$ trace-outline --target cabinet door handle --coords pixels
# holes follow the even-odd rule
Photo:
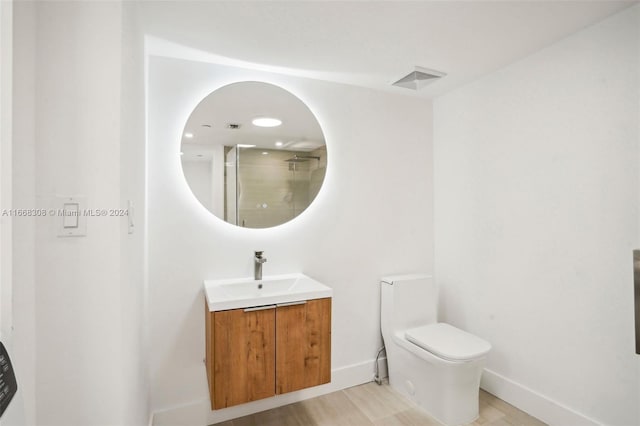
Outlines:
[[[262,306],[252,307],[244,309],[244,312],[249,312],[265,310],[274,309],[276,308],[276,305],[264,305],[266,306]]]
[[[297,305],[302,305],[307,303],[307,301],[305,300],[304,301],[300,301],[288,302],[275,305],[278,307],[294,306]]]

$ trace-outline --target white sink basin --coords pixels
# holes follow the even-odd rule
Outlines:
[[[204,287],[209,311],[216,311],[284,303],[323,298],[332,296],[332,289],[301,273],[267,276],[260,280],[255,280],[251,277],[247,278],[216,280],[204,280]]]

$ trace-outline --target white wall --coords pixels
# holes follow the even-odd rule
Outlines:
[[[142,37],[137,31],[133,5],[116,2],[22,2],[19,6],[15,65],[15,91],[21,95],[14,103],[14,121],[18,134],[13,158],[14,200],[22,208],[36,207],[48,209],[56,206],[55,196],[85,195],[88,209],[116,209],[126,206],[126,200],[132,200],[144,213],[144,63]],[[75,238],[56,237],[56,216],[29,221],[14,220],[14,259],[15,283],[20,286],[14,299],[20,314],[24,348],[31,351],[19,361],[34,367],[18,380],[24,385],[27,424],[50,425],[139,425],[148,423],[148,386],[144,346],[144,232],[128,235],[126,217],[87,217],[87,236]]]
[[[149,399],[148,344],[146,329],[147,316],[146,259],[145,255],[146,225],[144,220],[146,207],[145,192],[146,171],[145,152],[145,96],[144,37],[138,21],[137,2],[122,2],[121,74],[120,131],[119,157],[120,175],[120,207],[127,207],[131,202],[132,229],[126,219],[120,221],[121,303],[119,307],[122,341],[120,350],[123,355],[122,374],[124,378],[121,393],[118,397],[124,405],[122,423],[128,425],[148,425],[150,413]]]
[[[150,338],[152,406],[154,411],[170,410],[181,405],[200,404],[206,408],[208,395],[204,365],[204,324],[202,280],[253,275],[253,250],[264,250],[268,261],[265,265],[265,275],[301,271],[333,287],[333,343],[332,366],[337,381],[337,370],[363,369],[365,382],[373,377],[373,360],[381,343],[379,328],[379,277],[385,274],[432,270],[432,187],[431,106],[428,101],[376,92],[361,88],[182,60],[152,57],[149,63],[148,218]],[[260,80],[279,85],[301,98],[316,115],[326,136],[329,161],[325,183],[315,202],[301,216],[282,226],[259,230],[234,227],[213,216],[199,204],[188,188],[181,171],[179,149],[181,131],[190,113],[200,100],[217,87],[242,80]],[[197,421],[211,423],[224,417],[217,412]],[[183,415],[182,424],[190,422]]]
[[[120,292],[119,219],[95,218],[87,220],[87,237],[61,238],[56,236],[54,217],[36,223],[36,293],[37,353],[36,364],[37,392],[37,423],[43,425],[117,424],[121,422],[123,401],[112,396],[120,394],[122,357],[120,349]],[[36,187],[39,208],[55,207],[55,196],[85,195],[88,208],[119,207],[119,168],[120,56],[121,6],[117,3],[88,4],[90,3],[38,3],[37,13],[36,132]]]
[[[24,209],[30,209],[35,207],[35,92],[35,4],[31,2],[15,2],[14,7],[14,50],[13,65],[14,69],[13,88],[14,98],[12,108],[13,115],[12,172],[12,189],[13,207]],[[13,314],[13,351],[12,358],[18,381],[19,390],[13,404],[20,404],[23,415],[23,421],[7,421],[7,424],[15,424],[32,425],[36,424],[36,379],[35,375],[36,359],[35,282],[35,217],[16,217],[13,221],[12,231],[13,235],[12,253],[13,259],[13,303],[16,308]]]
[[[225,172],[226,166],[225,155],[223,145],[212,149],[212,158],[210,163],[211,171],[211,187],[212,213],[218,217],[224,217],[225,193]]]
[[[213,161],[182,161],[182,168],[185,178],[189,183],[189,187],[195,196],[201,204],[211,210],[214,204],[212,200],[213,192],[212,187],[213,189]]]
[[[482,385],[552,424],[602,423],[616,425],[640,424],[638,405],[640,400],[639,363],[634,351],[631,249],[640,245],[638,177],[640,61],[639,41],[640,7],[636,6],[505,68],[434,101],[435,251],[436,278],[443,291],[443,319],[488,339],[493,346]]]
[[[11,111],[12,97],[12,35],[13,31],[12,18],[12,2],[2,2],[0,6],[0,206],[1,210],[10,209],[12,205],[11,196],[12,192],[11,183],[12,164],[11,160],[12,152],[12,115]],[[12,348],[12,312],[13,308],[12,297],[12,253],[11,249],[12,239],[11,230],[12,218],[4,215],[0,217],[0,339],[11,354]],[[6,420],[2,422],[3,426]]]
[[[0,4],[0,113],[0,208],[8,210],[12,207],[11,198],[12,193],[11,182],[12,164],[11,160],[12,152],[12,96],[13,18],[13,3],[11,1]],[[0,219],[0,276],[0,338],[10,344],[12,315],[12,296],[11,269],[12,265],[11,248],[11,231],[12,217],[2,215]]]

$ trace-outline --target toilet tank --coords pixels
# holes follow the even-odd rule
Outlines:
[[[437,315],[438,293],[432,277],[426,274],[413,274],[411,275],[400,275],[381,278],[381,323],[383,335],[423,325],[437,322]]]

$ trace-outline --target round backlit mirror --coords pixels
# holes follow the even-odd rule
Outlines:
[[[192,112],[184,128],[181,146],[181,162],[185,178],[191,190],[200,203],[219,218],[229,223],[248,228],[266,228],[276,226],[295,218],[307,208],[317,195],[324,180],[327,162],[326,147],[323,132],[314,115],[300,99],[282,88],[262,82],[241,82],[224,86],[204,98]]]

